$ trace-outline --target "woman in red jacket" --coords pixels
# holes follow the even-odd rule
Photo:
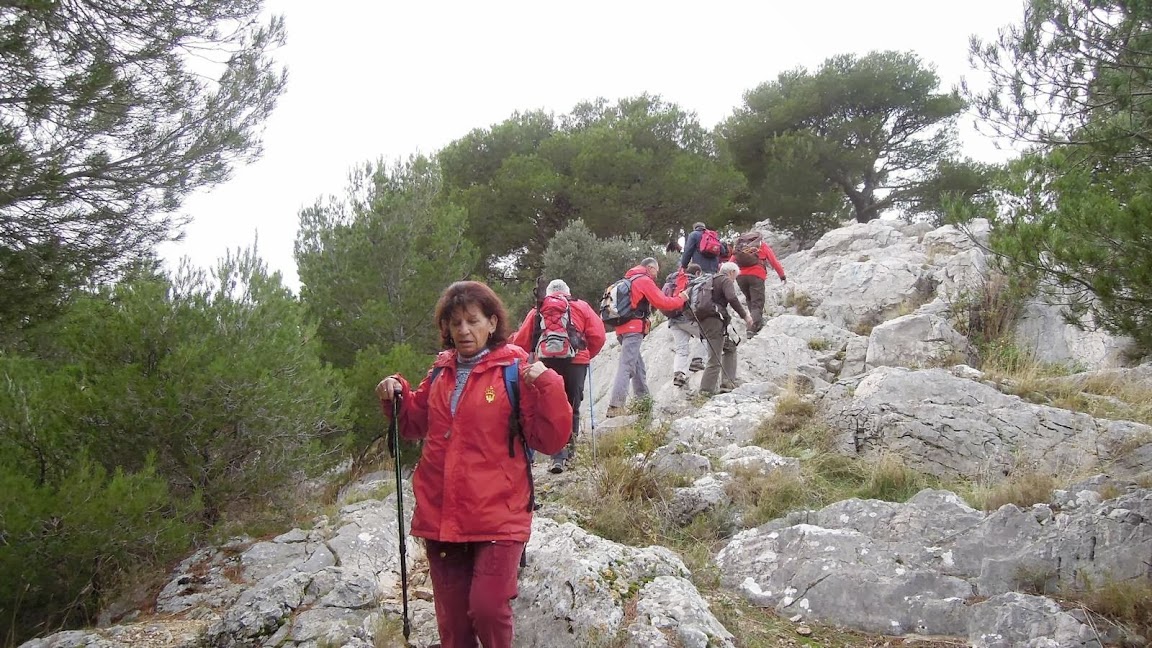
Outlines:
[[[561,473],[573,458],[579,427],[579,409],[584,397],[584,384],[588,374],[590,362],[602,349],[606,341],[605,327],[598,313],[585,301],[572,298],[567,283],[560,279],[555,279],[547,285],[546,296],[560,295],[568,301],[568,310],[572,328],[579,333],[585,343],[585,348],[581,349],[571,358],[542,358],[541,362],[558,373],[564,380],[567,396],[573,412],[573,424],[572,435],[566,448],[552,456],[552,466],[549,471],[555,474]],[[539,341],[540,324],[537,316],[539,308],[532,308],[510,342],[533,354]]]
[[[538,362],[528,365],[525,351],[507,343],[509,329],[506,311],[496,294],[483,283],[466,281],[449,285],[438,302],[435,317],[445,348],[415,392],[400,374],[383,379],[375,388],[383,408],[390,417],[393,395],[400,395],[399,429],[403,438],[425,440],[412,480],[415,502],[410,534],[425,539],[441,643],[444,648],[475,647],[477,638],[484,648],[511,648],[513,633],[511,599],[516,596],[519,560],[530,534],[532,515],[529,469],[521,443],[510,443],[511,404],[504,382],[504,368],[519,360],[520,422],[528,446],[550,455],[564,447],[570,435],[572,414],[561,377]]]

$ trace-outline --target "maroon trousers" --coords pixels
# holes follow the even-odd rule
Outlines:
[[[477,648],[477,639],[484,648],[511,648],[513,637],[513,616],[510,602],[518,593],[517,579],[520,559],[525,543],[512,541],[453,543],[426,540],[426,551],[429,562],[441,648]]]

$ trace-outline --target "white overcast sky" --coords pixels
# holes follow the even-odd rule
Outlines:
[[[704,127],[712,128],[741,104],[743,93],[797,65],[813,69],[831,55],[889,49],[914,51],[936,67],[946,89],[965,77],[974,82],[982,80],[966,61],[970,35],[992,39],[1000,28],[1023,17],[1023,0],[863,0],[659,2],[646,0],[502,0],[455,2],[440,0],[269,0],[267,11],[286,16],[287,44],[276,53],[289,69],[288,88],[266,126],[264,155],[257,163],[236,169],[230,182],[192,196],[182,210],[193,218],[181,242],[163,245],[160,252],[170,263],[187,256],[196,265],[211,266],[230,249],[249,246],[258,238],[259,253],[295,291],[298,285],[292,253],[299,210],[322,196],[343,195],[349,168],[365,161],[434,152],[473,129],[500,122],[518,110],[569,111],[576,103],[602,96],[611,101],[649,91],[696,113]],[[1006,155],[971,129],[968,116],[961,130],[964,155],[996,162]]]

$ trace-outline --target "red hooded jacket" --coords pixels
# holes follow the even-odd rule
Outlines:
[[[675,310],[683,308],[685,301],[681,296],[666,296],[649,275],[646,267],[641,264],[632,268],[625,273],[626,278],[636,278],[632,281],[631,290],[631,304],[634,309],[638,307],[642,300],[647,300],[651,307],[656,309]],[[629,333],[648,333],[650,322],[648,318],[630,320],[615,327],[617,335]]]
[[[441,351],[432,367],[443,367],[433,384],[429,384],[431,370],[414,393],[403,376],[393,376],[402,382],[402,398],[398,424],[402,438],[425,440],[412,480],[415,503],[410,533],[414,536],[446,542],[467,542],[504,540],[526,542],[530,536],[532,513],[528,508],[530,493],[526,458],[518,439],[510,458],[509,443],[511,404],[504,385],[503,368],[519,358],[521,366],[520,403],[522,429],[530,447],[544,454],[556,454],[567,444],[571,431],[572,413],[561,377],[549,368],[530,385],[522,380],[527,367],[527,353],[512,344],[501,344],[482,358],[469,374],[453,417],[449,406],[456,380],[456,350]]]
[[[573,325],[583,334],[587,345],[585,349],[581,350],[572,359],[573,364],[587,365],[602,349],[606,341],[606,334],[604,325],[598,314],[588,303],[581,300],[570,298],[569,302]],[[537,308],[531,309],[512,339],[512,343],[532,354],[532,338],[537,324],[536,320]]]

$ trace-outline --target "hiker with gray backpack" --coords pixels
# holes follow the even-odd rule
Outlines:
[[[739,272],[739,266],[731,261],[721,265],[716,275],[703,274],[689,282],[687,293],[690,312],[699,324],[702,336],[709,346],[710,356],[701,380],[700,394],[708,396],[732,391],[736,386],[736,349],[739,339],[728,330],[731,317],[728,312],[729,306],[742,318],[748,327],[752,327],[752,319],[738,299],[735,280]]]
[[[509,321],[501,300],[488,286],[471,280],[452,283],[439,298],[434,317],[444,348],[416,389],[399,373],[381,380],[375,390],[386,417],[396,420],[400,438],[422,441],[419,460],[411,477],[415,503],[409,534],[424,539],[441,645],[446,647],[477,646],[477,641],[486,648],[510,648],[513,644],[513,616],[510,601],[517,596],[519,568],[530,533],[534,508],[534,490],[527,449],[551,454],[561,451],[571,434],[572,414],[561,377],[540,362],[529,362],[526,351],[508,342]]]
[[[625,407],[630,385],[636,397],[648,397],[650,393],[646,380],[646,369],[640,349],[643,339],[651,330],[650,314],[652,308],[675,310],[682,308],[686,302],[683,296],[666,296],[654,281],[659,274],[659,263],[655,258],[649,257],[626,272],[623,278],[614,282],[606,289],[601,301],[600,314],[603,323],[614,327],[621,346],[621,354],[606,413],[607,418],[624,415],[627,411]]]
[[[584,397],[584,386],[591,360],[600,352],[606,341],[605,327],[597,312],[586,302],[572,297],[568,285],[562,279],[555,279],[548,284],[544,295],[538,300],[538,306],[530,310],[511,342],[528,351],[531,356],[562,376],[566,393],[573,412],[572,435],[566,447],[552,456],[551,474],[560,474],[573,461],[580,420],[578,412]]]

